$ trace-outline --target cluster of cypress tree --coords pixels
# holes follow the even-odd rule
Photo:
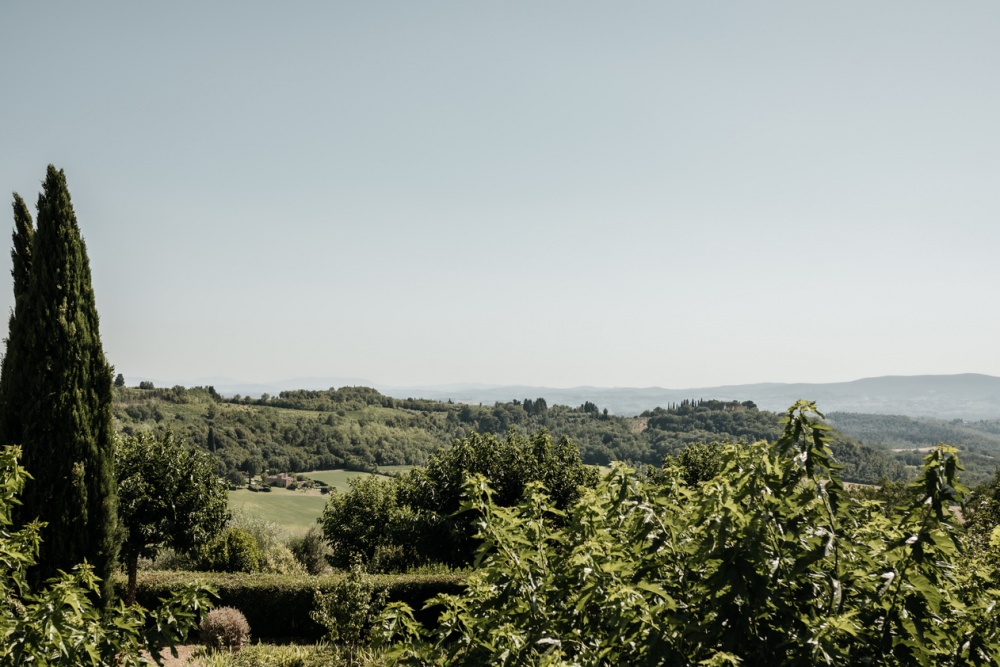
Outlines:
[[[110,598],[110,575],[118,552],[118,535],[112,423],[112,371],[103,352],[88,257],[71,202],[64,173],[50,164],[38,199],[36,226],[23,199],[14,193],[13,274],[14,304],[0,378],[0,443],[22,445],[23,465],[33,478],[26,486],[17,520],[21,525],[37,518],[45,523],[35,579],[42,580],[87,561],[102,580],[102,601]]]

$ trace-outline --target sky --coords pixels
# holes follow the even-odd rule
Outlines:
[[[105,353],[131,385],[140,377],[192,385],[207,377],[263,382],[302,377],[342,377],[400,386],[458,383],[686,388],[758,382],[835,382],[873,376],[977,372],[1000,376],[1000,311],[995,300],[1000,281],[1000,2],[876,2],[436,2],[179,1],[159,3],[12,0],[0,7],[0,185],[34,203],[48,163],[64,169],[89,254]],[[0,309],[12,306],[9,255],[0,252]],[[0,221],[13,230],[11,208],[3,206]]]

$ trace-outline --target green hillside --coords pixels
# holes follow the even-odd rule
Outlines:
[[[829,423],[842,432],[862,442],[878,443],[892,451],[895,458],[909,466],[919,465],[927,449],[941,443],[948,443],[958,448],[965,471],[963,475],[964,483],[971,486],[988,480],[993,474],[1000,460],[1000,420],[966,421],[960,419],[946,420],[896,415],[866,414],[835,412],[827,415]]]
[[[637,417],[618,417],[588,401],[577,407],[550,405],[542,398],[517,400],[487,406],[435,401],[392,398],[366,387],[347,387],[322,391],[286,391],[277,396],[223,398],[210,387],[165,389],[116,388],[115,423],[121,432],[170,430],[217,455],[221,472],[237,484],[245,482],[247,472],[273,471],[348,470],[368,472],[425,464],[431,453],[474,431],[504,433],[509,429],[524,432],[546,429],[556,437],[568,436],[579,448],[585,464],[604,465],[617,460],[636,465],[659,465],[666,454],[673,454],[690,442],[773,440],[780,432],[780,414],[759,409],[751,402],[687,401],[646,412]],[[874,482],[881,478],[903,479],[912,471],[873,440],[864,444],[838,433],[833,449],[845,467],[844,475],[849,481]]]

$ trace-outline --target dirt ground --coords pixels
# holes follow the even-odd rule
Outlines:
[[[174,659],[169,650],[163,651],[163,663],[165,667],[181,667],[188,664],[188,660],[198,651],[203,647],[201,645],[193,644],[189,645],[177,645],[178,657]],[[154,661],[147,657],[147,661],[152,665],[156,665]]]

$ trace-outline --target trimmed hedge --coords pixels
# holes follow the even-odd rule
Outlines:
[[[252,637],[256,639],[277,639],[298,638],[306,640],[319,640],[324,634],[324,629],[310,618],[315,588],[326,591],[345,574],[335,574],[318,576],[170,571],[139,571],[137,585],[137,602],[147,608],[156,608],[159,598],[164,598],[181,585],[196,579],[207,583],[219,593],[214,605],[234,607],[243,613],[250,625]],[[438,611],[422,609],[426,601],[440,593],[461,594],[464,590],[464,575],[374,575],[378,586],[388,590],[388,600],[405,602],[414,608],[416,618],[426,625],[435,623]],[[120,597],[124,597],[126,581],[124,575],[114,577],[115,592]]]

